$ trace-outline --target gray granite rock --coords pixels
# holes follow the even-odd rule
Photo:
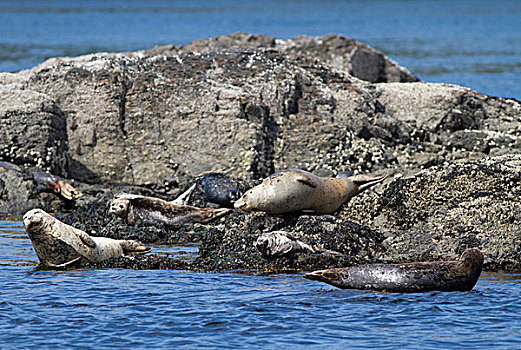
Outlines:
[[[12,74],[0,74],[0,159],[24,166],[35,166],[59,175],[78,180],[86,196],[75,203],[80,207],[68,220],[84,230],[118,238],[133,238],[156,243],[201,242],[200,258],[182,267],[207,269],[301,270],[380,261],[391,262],[456,258],[466,247],[478,247],[484,251],[486,268],[520,270],[519,227],[519,170],[521,143],[521,105],[517,100],[489,97],[459,86],[418,82],[373,49],[344,37],[334,35],[315,38],[306,37],[284,40],[240,33],[228,36],[202,40],[181,48],[167,47],[133,53],[95,54],[72,58],[54,58],[28,71]],[[389,176],[387,182],[357,197],[332,216],[264,216],[236,213],[210,225],[190,225],[174,233],[162,227],[126,227],[106,214],[106,203],[116,191],[129,190],[143,194],[170,198],[209,171],[223,172],[252,186],[274,171],[291,167],[301,168],[322,176],[332,176],[347,169],[356,173],[383,172]],[[261,231],[285,229],[304,243],[343,253],[343,257],[312,255],[266,262],[252,246]],[[46,204],[21,175],[5,171],[0,174],[0,212],[14,203],[29,207]],[[117,262],[131,266],[182,266],[177,262],[161,262],[161,258],[137,258]],[[193,200],[201,206],[207,205],[199,193]]]

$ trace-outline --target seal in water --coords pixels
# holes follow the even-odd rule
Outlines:
[[[58,220],[41,209],[32,209],[24,215],[23,220],[26,231],[31,241],[42,266],[64,268],[72,266],[80,266],[82,258],[92,262],[98,262],[132,253],[146,253],[152,250],[138,241],[130,240],[118,240],[102,237],[91,237],[85,232],[68,225]]]
[[[293,212],[305,212],[317,214],[332,214],[351,198],[366,189],[384,180],[385,176],[356,175],[348,177],[339,178],[319,177],[305,171],[297,169],[288,169],[273,174],[267,178],[260,184],[247,191],[240,199],[235,202],[234,207],[246,211],[261,211],[271,214],[279,214]]]
[[[223,207],[233,208],[234,202],[241,197],[241,193],[236,183],[226,175],[221,173],[212,172],[212,173],[205,174],[201,180],[204,190],[204,194],[208,201],[219,205]]]
[[[295,236],[288,232],[284,231],[274,231],[261,234],[255,242],[255,246],[260,252],[262,257],[266,259],[271,259],[290,256],[290,255],[294,255],[299,253],[310,254],[322,253],[332,255],[343,255],[343,254],[317,247],[314,247],[298,240]]]
[[[185,205],[180,205],[157,198],[134,195],[123,194],[112,201],[110,204],[109,212],[123,219],[129,225],[133,225],[138,222],[142,222],[146,224],[162,224],[169,227],[177,227],[190,222],[207,223],[231,212],[231,209],[225,209],[201,208]]]
[[[307,279],[321,281],[342,289],[360,289],[393,292],[424,292],[436,290],[443,291],[470,291],[475,285],[481,273],[484,259],[483,255],[478,249],[472,248],[464,251],[459,260],[451,261],[422,262],[398,264],[372,264],[316,271],[303,275]]]

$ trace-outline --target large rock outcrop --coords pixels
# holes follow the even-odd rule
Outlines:
[[[519,102],[488,97],[461,87],[426,83],[369,83],[330,67],[307,51],[298,56],[295,44],[290,55],[276,49],[236,48],[205,52],[182,52],[171,55],[143,52],[130,54],[97,54],[72,58],[52,59],[28,72],[0,76],[3,85],[6,80],[18,80],[9,96],[13,101],[31,93],[49,102],[61,117],[60,131],[67,125],[63,142],[68,142],[68,149],[52,145],[53,154],[49,161],[69,158],[67,173],[75,179],[91,182],[102,181],[142,184],[180,183],[208,171],[226,171],[234,176],[247,179],[260,179],[279,169],[296,166],[325,176],[340,170],[410,172],[448,160],[506,152],[519,152]],[[36,138],[18,129],[30,126],[23,113],[32,113],[29,107],[26,112],[8,113],[9,127],[4,128],[10,148],[21,149]],[[16,163],[26,152],[19,151],[6,157]],[[32,149],[45,148],[42,141]],[[319,44],[304,47],[308,51]]]
[[[487,269],[520,269],[519,228],[519,186],[521,138],[521,105],[517,100],[489,97],[459,86],[420,82],[372,48],[341,36],[282,40],[240,33],[196,42],[184,47],[164,47],[142,52],[112,54],[102,53],[78,57],[52,59],[31,70],[13,74],[0,74],[0,158],[26,167],[33,166],[83,182],[85,197],[76,203],[81,207],[68,220],[82,229],[117,238],[132,238],[159,243],[201,242],[200,258],[187,264],[161,262],[160,258],[135,258],[122,264],[145,266],[144,259],[154,266],[217,269],[308,269],[380,261],[389,262],[454,258],[469,246],[484,250]],[[211,225],[189,225],[174,233],[161,227],[126,227],[106,214],[106,202],[121,190],[170,198],[203,174],[212,171],[225,172],[252,185],[277,170],[291,167],[301,168],[326,177],[347,169],[356,172],[385,172],[390,178],[374,190],[354,198],[343,210],[330,216],[269,216],[235,213]],[[286,230],[307,243],[344,254],[340,257],[314,255],[266,262],[252,246],[257,236],[269,230]],[[36,205],[42,203],[24,177],[7,171],[0,174],[0,199],[8,203],[20,198]],[[207,204],[200,194],[194,198],[201,207]],[[8,189],[15,185],[24,194]]]
[[[0,76],[0,160],[11,162],[23,166],[35,166],[61,176],[67,176],[69,154],[66,125],[66,116],[57,104],[46,95],[29,89],[24,89],[20,81],[24,80],[22,75],[6,74]]]

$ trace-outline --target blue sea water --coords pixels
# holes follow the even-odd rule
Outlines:
[[[194,273],[182,271],[142,271],[111,269],[86,269],[74,271],[40,271],[35,269],[38,260],[20,222],[0,221],[0,348],[73,348],[80,349],[133,348],[319,348],[440,349],[483,348],[506,349],[521,348],[521,274],[484,273],[472,292],[436,292],[421,294],[395,294],[336,289],[327,285],[303,279],[300,274],[262,276],[237,273]],[[404,0],[342,1],[327,0],[205,1],[124,0],[55,1],[0,1],[0,71],[16,71],[32,67],[50,57],[71,56],[100,51],[128,51],[168,44],[182,45],[197,39],[239,31],[268,34],[280,38],[337,33],[356,38],[382,51],[425,81],[461,84],[490,95],[521,98],[521,2],[512,0],[498,2],[486,1],[441,0],[421,1]],[[198,245],[185,247],[155,247],[157,251],[194,256]]]
[[[487,0],[432,0],[428,1],[398,0],[301,0],[227,1],[153,0],[149,1],[127,0],[50,1],[0,0],[0,71],[15,71],[31,67],[50,57],[71,56],[100,51],[129,51],[167,44],[182,45],[198,39],[240,31],[266,34],[281,38],[288,38],[300,35],[320,35],[338,33],[363,41],[384,52],[423,80],[463,85],[487,94],[521,99],[521,2],[516,0],[491,1]]]
[[[87,269],[72,271],[42,271],[35,268],[38,260],[20,222],[0,221],[0,349],[19,348],[129,349],[160,348],[177,349],[252,348],[273,349],[282,347],[324,349],[368,348],[389,349],[476,349],[480,348],[511,349],[521,348],[521,274],[484,273],[471,292],[437,292],[406,294],[343,290],[305,279],[299,274],[259,276],[235,272],[213,273],[197,273],[182,271],[143,271],[116,269]],[[194,247],[187,247],[185,254],[194,253]]]

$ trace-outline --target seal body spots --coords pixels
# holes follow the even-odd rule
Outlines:
[[[130,195],[121,195],[110,203],[109,212],[123,219],[129,225],[133,225],[138,222],[157,224],[162,224],[169,227],[177,227],[190,222],[205,223],[216,219],[231,212],[231,209],[223,209],[201,208],[183,205],[177,205],[158,198]]]
[[[291,212],[306,212],[318,214],[331,214],[337,210],[352,197],[364,190],[384,180],[385,176],[356,175],[344,178],[331,178],[319,177],[305,171],[297,169],[288,169],[276,173],[268,177],[260,184],[247,191],[240,199],[235,202],[235,208],[247,211],[261,211],[271,214],[279,214]]]
[[[301,252],[306,253],[315,253],[315,250],[310,246],[298,240],[296,237],[289,233],[284,231],[265,232],[257,238],[255,245],[261,254],[262,257],[266,259],[271,259]]]
[[[343,254],[320,247],[309,245],[297,239],[295,236],[288,232],[284,231],[274,231],[261,234],[255,242],[255,246],[260,252],[262,257],[266,259],[271,259],[283,257],[293,257],[302,254],[324,254],[334,256],[341,256]]]
[[[303,275],[308,279],[321,281],[340,288],[359,289],[394,292],[424,292],[436,290],[445,291],[469,291],[474,287],[481,273],[484,259],[483,254],[477,249],[472,248],[465,251],[457,261],[450,261],[423,262],[399,264],[373,264],[316,271]]]
[[[71,264],[79,261],[83,258],[92,262],[99,262],[110,258],[119,257],[129,253],[145,253],[151,251],[140,242],[131,240],[117,240],[101,237],[92,237],[83,231],[68,225],[58,220],[41,209],[33,209],[26,213],[23,218],[26,231],[31,241],[42,266],[57,267],[65,267]]]
[[[219,205],[225,207],[233,208],[234,202],[241,197],[241,193],[236,183],[225,174],[212,172],[213,173],[206,174],[201,180],[204,190],[204,194],[208,201]]]

